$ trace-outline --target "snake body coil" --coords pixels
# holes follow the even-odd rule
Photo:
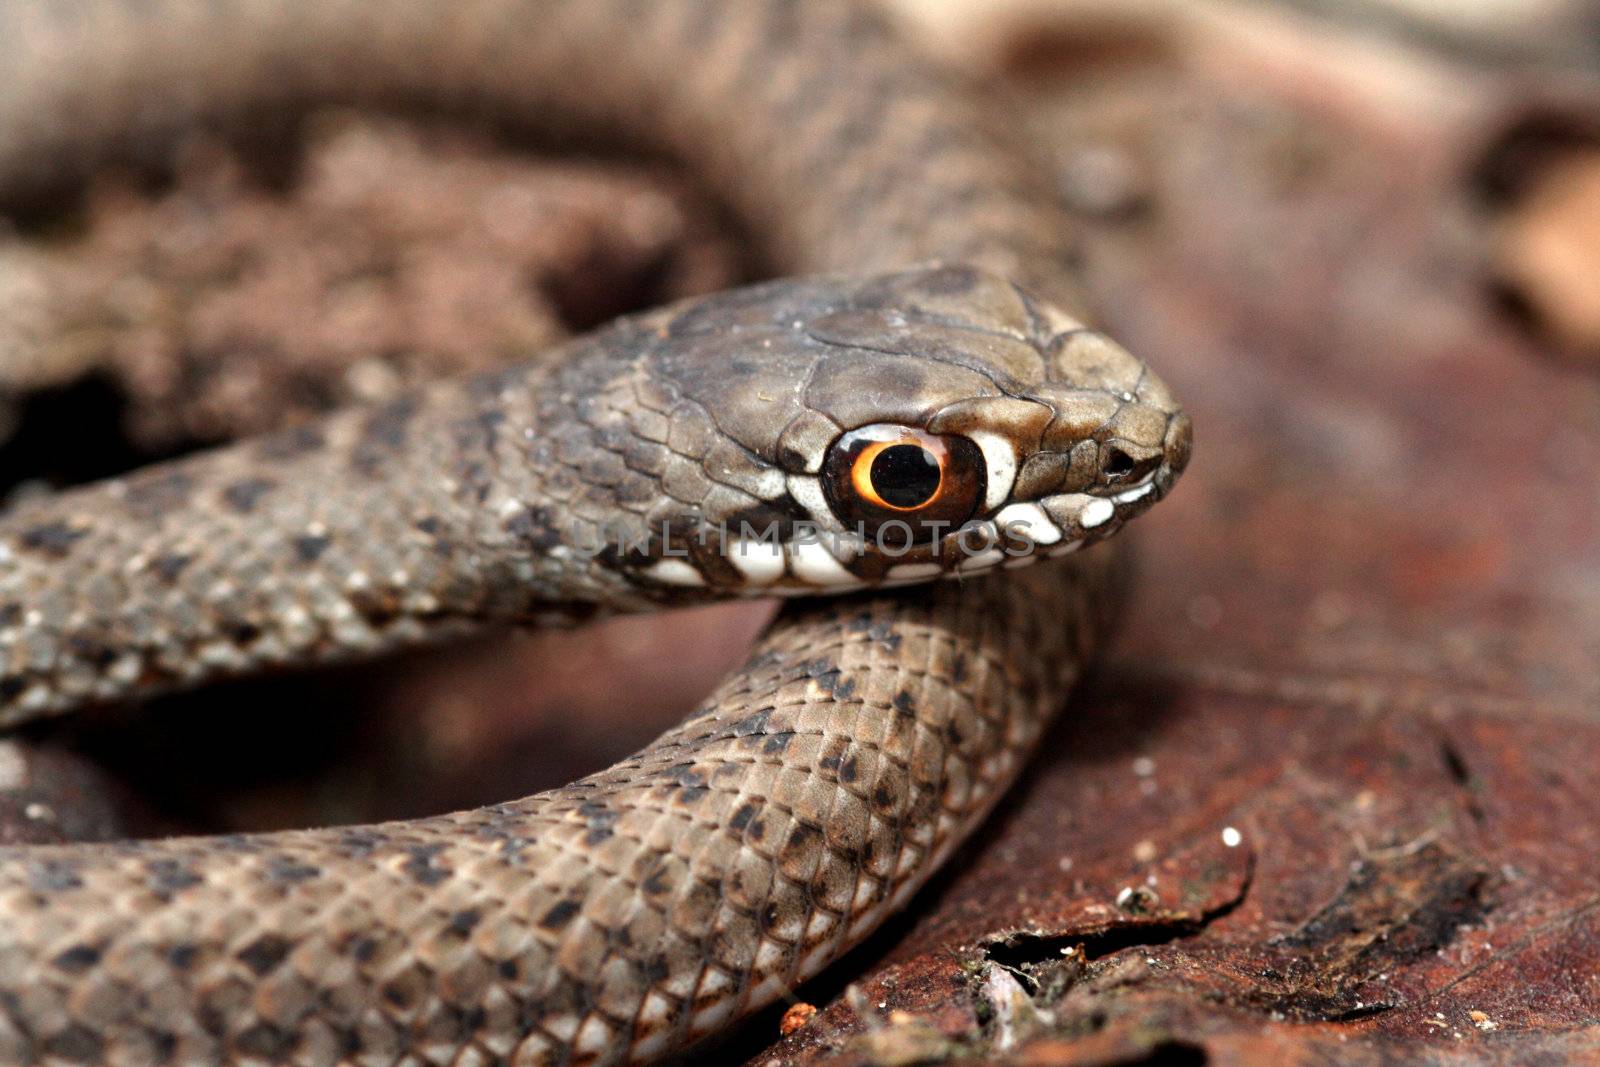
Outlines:
[[[270,666],[361,656],[492,623],[545,623],[732,595],[798,595],[744,666],[686,720],[632,759],[569,786],[509,804],[407,823],[213,839],[0,849],[0,1061],[33,1063],[621,1063],[665,1055],[775,999],[859,940],[921,884],[1008,785],[1095,645],[1114,576],[1102,551],[1008,572],[1101,539],[1165,494],[1188,458],[1189,422],[1146,366],[1078,321],[1066,224],[1030,172],[987,131],[979,106],[916,62],[872,16],[851,5],[776,0],[465,0],[140,0],[24,1],[0,6],[0,199],[14,202],[110,158],[159,158],[185,129],[331,101],[483,111],[508,121],[592,132],[678,154],[752,227],[777,265],[818,276],[755,286],[628,319],[510,370],[23,505],[0,519],[0,720],[11,722]],[[985,580],[873,591],[994,570]],[[0,374],[25,385],[26,360]]]

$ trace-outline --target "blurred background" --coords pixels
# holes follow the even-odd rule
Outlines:
[[[832,1006],[779,1050],[788,1059],[934,1057],[977,1033],[1029,1063],[1313,1060],[1351,1052],[1507,1064],[1592,1049],[1600,1002],[1595,856],[1600,838],[1600,357],[1600,3],[1557,0],[894,0],[891,11],[934,57],[981,85],[1044,164],[1088,235],[1090,282],[1111,333],[1159,366],[1195,415],[1197,460],[1170,502],[1139,524],[1136,596],[1113,653],[1004,817],[905,920],[807,998]],[[194,142],[165,176],[103,174],[83,196],[19,218],[0,244],[0,342],[37,354],[38,389],[5,399],[0,479],[13,500],[355,401],[381,401],[428,377],[494,365],[627,310],[737,283],[752,262],[713,204],[663,165],[534,153],[470,129],[332,111],[244,143]],[[408,816],[501,799],[558,783],[637,747],[697,700],[742,654],[769,605],[613,622],[578,634],[507,635],[370,667],[233,685],[48,726],[0,746],[0,828],[11,841],[286,826]],[[978,961],[991,968],[981,1021],[963,997]],[[727,1054],[754,1053],[778,1035],[766,1018]],[[868,992],[835,998],[847,978]]]

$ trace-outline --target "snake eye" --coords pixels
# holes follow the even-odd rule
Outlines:
[[[869,535],[894,519],[911,531],[913,540],[927,540],[958,527],[973,515],[985,489],[985,464],[981,450],[971,439],[957,435],[935,435],[901,425],[875,424],[845,433],[831,447],[823,465],[823,484],[830,506],[846,525],[861,524]]]

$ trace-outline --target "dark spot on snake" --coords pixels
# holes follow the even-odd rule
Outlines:
[[[404,1010],[409,1008],[413,1002],[413,992],[408,986],[405,974],[400,978],[385,985],[381,991],[382,999],[392,1006]]]
[[[95,946],[83,944],[74,946],[60,953],[52,960],[52,964],[57,968],[68,973],[75,974],[81,973],[98,964],[103,956],[101,950]]]
[[[329,546],[331,542],[329,537],[322,535],[301,534],[293,539],[293,546],[296,554],[301,561],[308,563],[316,562]]]
[[[659,498],[660,486],[652,476],[636,476],[626,477],[613,491],[616,502],[621,505],[647,506]]]
[[[345,946],[345,950],[351,958],[360,963],[370,962],[375,956],[379,946],[376,940],[370,937],[358,936],[350,939]]]
[[[412,398],[406,398],[381,408],[370,415],[362,424],[359,438],[349,452],[350,467],[359,474],[368,477],[375,476],[381,469],[385,460],[399,451],[405,443],[410,422],[416,411],[416,401]]]
[[[181,470],[166,470],[154,469],[129,475],[123,482],[122,503],[133,517],[153,518],[189,504],[189,497],[194,491],[194,479]]]
[[[869,613],[854,618],[849,626],[850,632],[863,633],[871,640],[880,644],[890,653],[897,652],[902,642],[902,635],[896,631],[892,624],[886,620],[875,620]]]
[[[258,1057],[269,1062],[284,1062],[295,1048],[297,1040],[293,1033],[265,1023],[260,1023],[239,1034],[235,1042],[236,1048],[247,1055]]]
[[[76,658],[99,669],[104,669],[116,661],[119,655],[116,650],[107,644],[82,635],[75,635],[66,642],[68,651]]]
[[[256,446],[258,455],[262,458],[272,460],[283,460],[290,459],[319,450],[325,445],[325,440],[320,430],[308,425],[303,425],[267,435]]]
[[[494,486],[495,470],[474,455],[464,453],[457,456],[452,468],[456,478],[472,501],[480,505],[486,502]],[[364,473],[377,470],[377,465],[374,460],[365,467]]]
[[[917,712],[915,701],[909,691],[902,690],[891,700],[891,706],[898,715],[906,717],[914,717]]]
[[[579,902],[572,900],[562,900],[550,908],[539,920],[539,925],[543,928],[551,930],[562,930],[578,912],[580,908]]]
[[[263,630],[257,625],[247,621],[235,621],[221,625],[222,629],[234,644],[242,646],[251,644],[261,636]]]
[[[733,512],[724,521],[726,528],[746,540],[785,541],[793,539],[797,533],[810,527],[796,525],[810,522],[809,512],[786,492],[770,501],[761,501]],[[792,466],[779,458],[780,465],[796,470],[803,469],[806,461],[804,455],[794,454]]]
[[[349,594],[348,600],[354,610],[360,614],[362,618],[376,629],[382,629],[395,621],[402,613],[402,605],[394,593],[387,590],[374,590],[370,589]]]
[[[939,807],[939,798],[932,790],[924,789],[918,789],[915,794],[905,817],[906,824],[915,824],[924,822],[935,817]]]
[[[180,471],[156,473],[136,474],[125,480],[122,501],[126,510],[136,518],[153,518],[185,506],[188,502],[193,489],[193,480],[189,475]]]
[[[968,181],[958,186],[952,186],[941,192],[945,203],[951,209],[961,208],[969,209],[995,197],[995,190],[988,183]]]
[[[514,865],[521,862],[523,852],[533,841],[529,838],[516,835],[506,834],[498,839],[498,850],[507,863]]]
[[[449,927],[452,932],[463,937],[469,934],[478,924],[481,920],[481,913],[475,909],[467,909],[456,912],[450,919]]]
[[[958,653],[953,656],[951,667],[951,680],[957,684],[964,683],[968,677],[968,663],[965,655]]]
[[[638,962],[636,966],[640,976],[648,986],[656,986],[666,981],[671,972],[670,965],[664,955],[656,954],[645,960]]]
[[[872,793],[872,799],[875,806],[882,810],[891,810],[895,805],[895,797],[893,791],[885,785],[878,785]]]
[[[773,649],[761,653],[747,661],[747,670],[751,673],[781,666],[787,660],[787,653],[780,649]]]
[[[792,741],[795,735],[793,731],[784,731],[767,736],[761,752],[768,755],[773,755],[783,753]]]
[[[775,709],[771,708],[765,708],[760,711],[737,721],[730,726],[730,733],[735,737],[745,737],[764,734],[769,720]]]
[[[83,883],[75,865],[68,861],[60,860],[43,860],[31,864],[29,870],[30,883],[38,892],[56,892],[81,888]]]
[[[704,787],[706,783],[704,776],[693,763],[678,763],[661,772],[662,777],[684,788],[697,788]]]
[[[42,552],[55,556],[65,556],[76,542],[88,533],[87,529],[72,526],[62,521],[51,521],[24,531],[21,536],[21,544],[26,548]]]
[[[1086,251],[1080,242],[1074,242],[1060,250],[1057,260],[1063,270],[1069,273],[1076,273],[1084,267],[1087,261]]]
[[[225,502],[238,513],[245,514],[251,513],[261,498],[277,486],[271,479],[259,478],[246,478],[228,485],[224,490],[222,495]]]
[[[10,701],[21,695],[28,685],[26,678],[18,675],[8,675],[0,679],[0,701]]]
[[[550,509],[540,506],[532,506],[524,509],[507,519],[504,525],[506,532],[519,541],[538,551],[546,551],[563,543],[556,516]]]
[[[161,859],[149,862],[146,869],[149,876],[149,886],[153,892],[165,895],[176,893],[201,883],[203,879],[180,861],[171,859]]]
[[[849,784],[856,782],[859,776],[859,770],[858,757],[853,755],[839,767],[838,777],[842,783]]]
[[[436,885],[450,878],[453,872],[449,867],[434,866],[434,859],[447,847],[441,843],[432,845],[412,846],[405,849],[409,857],[402,870],[420,884],[429,886]]]
[[[587,1016],[594,1007],[595,998],[588,985],[582,982],[561,981],[543,995],[535,999],[521,1001],[518,1005],[518,1030],[511,1032],[529,1032],[546,1020],[567,1016],[579,1019]],[[600,1021],[609,1026],[617,1025],[602,1017]]]
[[[880,100],[878,112],[849,119],[836,125],[829,135],[832,142],[840,151],[852,152],[860,146],[870,142],[882,128],[883,120]]]
[[[161,1030],[149,1030],[147,1033],[155,1054],[155,1063],[167,1063],[173,1061],[176,1052],[178,1040],[175,1034]]]
[[[188,970],[193,964],[198,956],[198,948],[191,944],[182,944],[171,947],[167,952],[167,960],[172,967],[181,971]]]
[[[433,548],[436,553],[442,556],[448,555],[455,549],[452,541],[444,535],[444,523],[436,516],[427,516],[415,522],[414,527],[433,539]]]
[[[152,559],[152,565],[159,577],[170,583],[176,581],[183,571],[192,562],[193,556],[182,554],[165,554]]]
[[[360,858],[370,854],[382,843],[382,838],[371,831],[357,828],[348,830],[341,834],[339,838],[339,844],[346,854],[354,858]]]
[[[728,825],[732,830],[743,833],[753,820],[757,812],[757,808],[751,804],[744,804],[739,807],[731,817]]]
[[[761,911],[761,922],[764,930],[770,930],[779,925],[781,918],[781,909],[776,901],[767,904]]]
[[[220,851],[239,853],[258,853],[263,849],[259,839],[240,833],[229,833],[220,835],[211,839],[213,846]]]
[[[810,850],[822,836],[820,829],[809,824],[798,822],[791,827],[787,838],[782,847],[782,857],[793,858]]]
[[[372,413],[364,422],[361,428],[362,442],[367,446],[396,449],[404,445],[410,423],[418,410],[415,398],[404,398],[385,406]]]
[[[672,884],[667,869],[663,867],[658,867],[644,880],[641,887],[647,895],[656,896],[670,891]]]
[[[854,679],[844,679],[836,668],[827,673],[817,676],[815,680],[820,688],[835,700],[844,701],[848,700],[855,694],[856,686]]]
[[[603,804],[588,800],[578,808],[579,814],[585,819],[588,828],[584,841],[590,846],[599,845],[614,835],[614,827],[620,816],[620,812],[608,808]]]
[[[677,800],[684,804],[693,804],[703,799],[709,792],[708,788],[702,786],[681,788],[677,795]]]
[[[959,265],[951,265],[928,271],[919,272],[919,286],[931,293],[948,296],[957,296],[971,292],[978,284],[979,279],[977,273],[970,267]]]
[[[511,959],[500,960],[497,965],[496,969],[500,976],[507,980],[516,980],[520,974],[520,966],[517,960]]]
[[[228,1016],[217,1006],[208,1001],[202,1003],[196,1012],[202,1030],[212,1038],[223,1039],[231,1030]]]
[[[101,1037],[93,1031],[80,1025],[74,1024],[49,1037],[43,1044],[49,1057],[69,1062],[90,1064],[102,1061],[105,1051]]]
[[[754,842],[759,842],[764,838],[766,830],[766,824],[764,820],[756,819],[750,826],[747,832],[748,838]]]
[[[915,151],[918,158],[944,154],[953,144],[958,144],[964,139],[960,130],[953,124],[947,121],[937,121],[928,124],[915,141]]]
[[[451,437],[457,449],[464,453],[487,453],[495,447],[498,427],[505,421],[505,414],[497,410],[488,410],[474,417],[455,420],[451,426]]]
[[[0,627],[12,627],[21,621],[23,614],[23,609],[21,605],[16,603],[8,603],[0,607]]]
[[[476,1007],[468,1008],[451,1005],[446,1007],[440,1026],[430,1028],[430,1035],[435,1034],[450,1042],[460,1044],[468,1043],[483,1028],[486,1018],[484,1009]]]
[[[292,948],[292,943],[286,939],[272,935],[263,935],[238,952],[235,957],[259,977],[263,977],[277,967],[286,957]]]
[[[639,445],[640,440],[631,429],[618,425],[602,425],[594,429],[594,441],[603,450],[619,454],[623,454]]]
[[[685,919],[685,929],[710,928],[710,924],[722,906],[722,880],[718,878],[693,878],[677,906]]]
[[[323,873],[319,867],[305,864],[286,856],[277,856],[268,863],[267,874],[269,880],[282,884],[292,884],[310,880],[318,877]]]

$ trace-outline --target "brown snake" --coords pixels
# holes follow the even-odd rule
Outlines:
[[[779,268],[823,276],[769,283],[638,316],[499,373],[21,505],[0,519],[0,720],[8,723],[257,669],[370,654],[494,623],[565,621],[728,596],[798,594],[741,668],[680,725],[617,767],[525,800],[409,823],[222,838],[0,849],[0,1060],[9,1063],[541,1064],[641,1061],[667,1054],[778,998],[859,940],[925,881],[1011,782],[1103,630],[1114,572],[1104,550],[1011,572],[1011,565],[1098,541],[1165,494],[1189,456],[1189,422],[1145,365],[1077,322],[1068,225],[1031,170],[990,131],[982,107],[910,54],[867,10],[823,0],[14,0],[0,7],[0,198],[11,203],[112,159],[156,160],[196,124],[237,129],[263,111],[336,102],[483,112],[514,124],[594,134],[676,155],[743,219]],[[983,579],[876,588],[993,570]],[[26,359],[0,373],[25,385]]]

